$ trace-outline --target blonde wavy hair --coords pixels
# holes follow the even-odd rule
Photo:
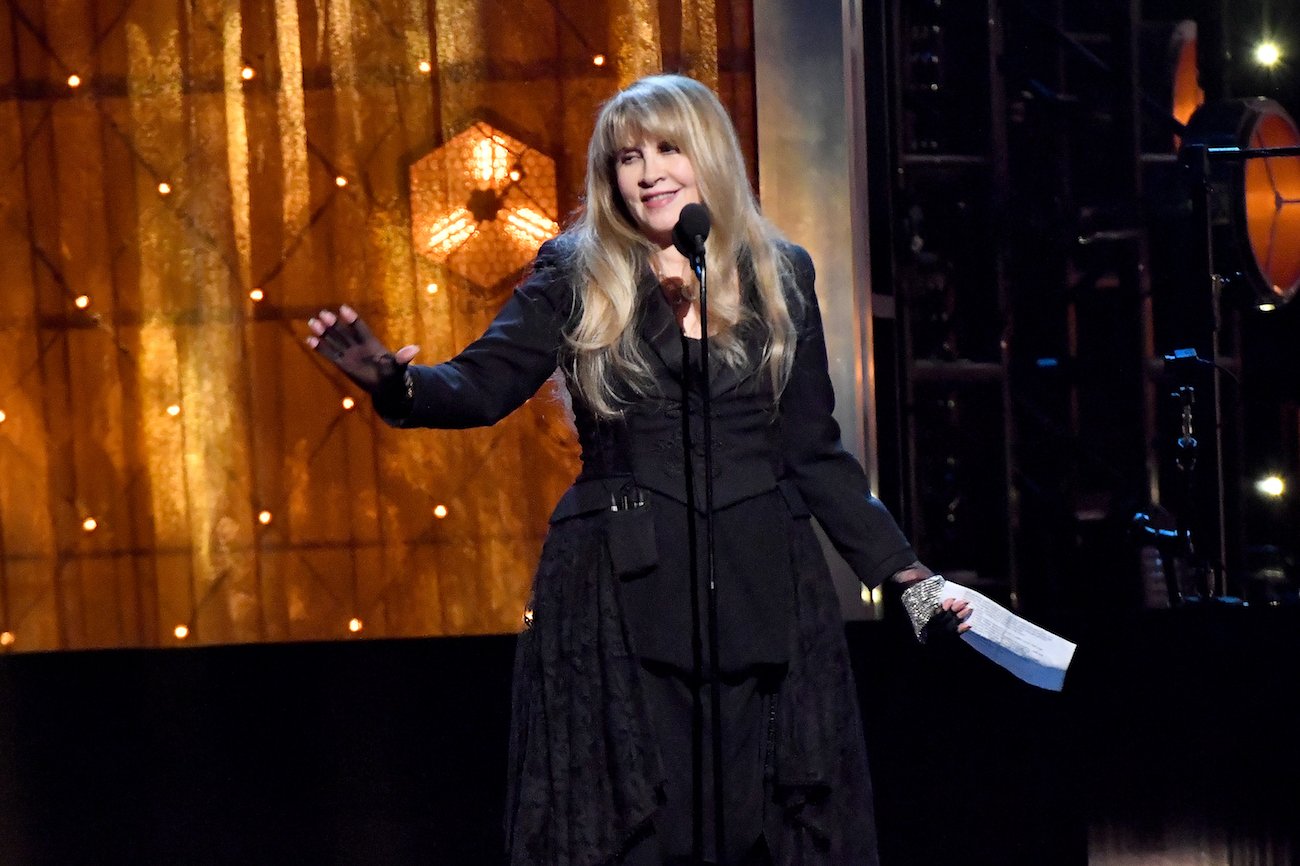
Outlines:
[[[738,369],[765,370],[778,397],[787,381],[793,361],[796,333],[790,303],[798,303],[792,266],[780,249],[781,235],[761,214],[746,175],[744,159],[732,121],[715,94],[707,87],[685,76],[665,74],[642,78],[607,101],[599,113],[588,151],[585,206],[568,233],[573,242],[571,264],[579,284],[580,315],[566,336],[573,357],[568,377],[580,396],[598,416],[619,416],[631,395],[645,395],[653,390],[653,377],[636,330],[641,306],[637,287],[655,248],[632,221],[616,185],[616,158],[620,150],[648,139],[671,143],[690,159],[702,200],[712,215],[712,228],[705,245],[708,264],[711,346],[726,364]],[[740,332],[753,324],[764,331],[760,358],[748,358]],[[755,291],[749,299],[742,297],[740,265],[744,261],[752,271]]]

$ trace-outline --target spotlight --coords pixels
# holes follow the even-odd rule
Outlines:
[[[1286,156],[1212,163],[1209,180],[1216,190],[1210,201],[1215,267],[1218,272],[1240,274],[1240,284],[1254,295],[1254,306],[1270,304],[1280,307],[1300,291],[1300,247],[1286,240],[1300,214],[1300,157]],[[1179,154],[1187,156],[1189,147],[1220,148],[1282,148],[1300,145],[1300,128],[1281,105],[1272,99],[1260,97],[1217,101],[1202,105],[1190,118]]]
[[[1265,39],[1261,41],[1255,46],[1253,54],[1255,61],[1260,65],[1266,68],[1273,68],[1278,65],[1282,57],[1281,49],[1275,41]]]

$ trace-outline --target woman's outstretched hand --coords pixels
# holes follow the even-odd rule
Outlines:
[[[404,377],[406,367],[419,351],[419,346],[406,345],[395,353],[391,352],[378,340],[350,306],[342,305],[337,315],[325,309],[309,320],[308,325],[312,335],[307,338],[307,344],[332,362],[359,387],[373,395],[390,390]]]

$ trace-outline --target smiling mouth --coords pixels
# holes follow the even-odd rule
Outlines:
[[[651,207],[665,203],[677,194],[678,190],[672,190],[641,197],[641,200],[644,205]]]

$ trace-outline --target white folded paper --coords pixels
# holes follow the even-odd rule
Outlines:
[[[940,597],[967,601],[973,610],[967,621],[972,627],[960,636],[976,650],[1026,682],[1045,689],[1061,692],[1066,672],[1076,649],[1076,645],[1018,616],[977,591],[946,579]]]

